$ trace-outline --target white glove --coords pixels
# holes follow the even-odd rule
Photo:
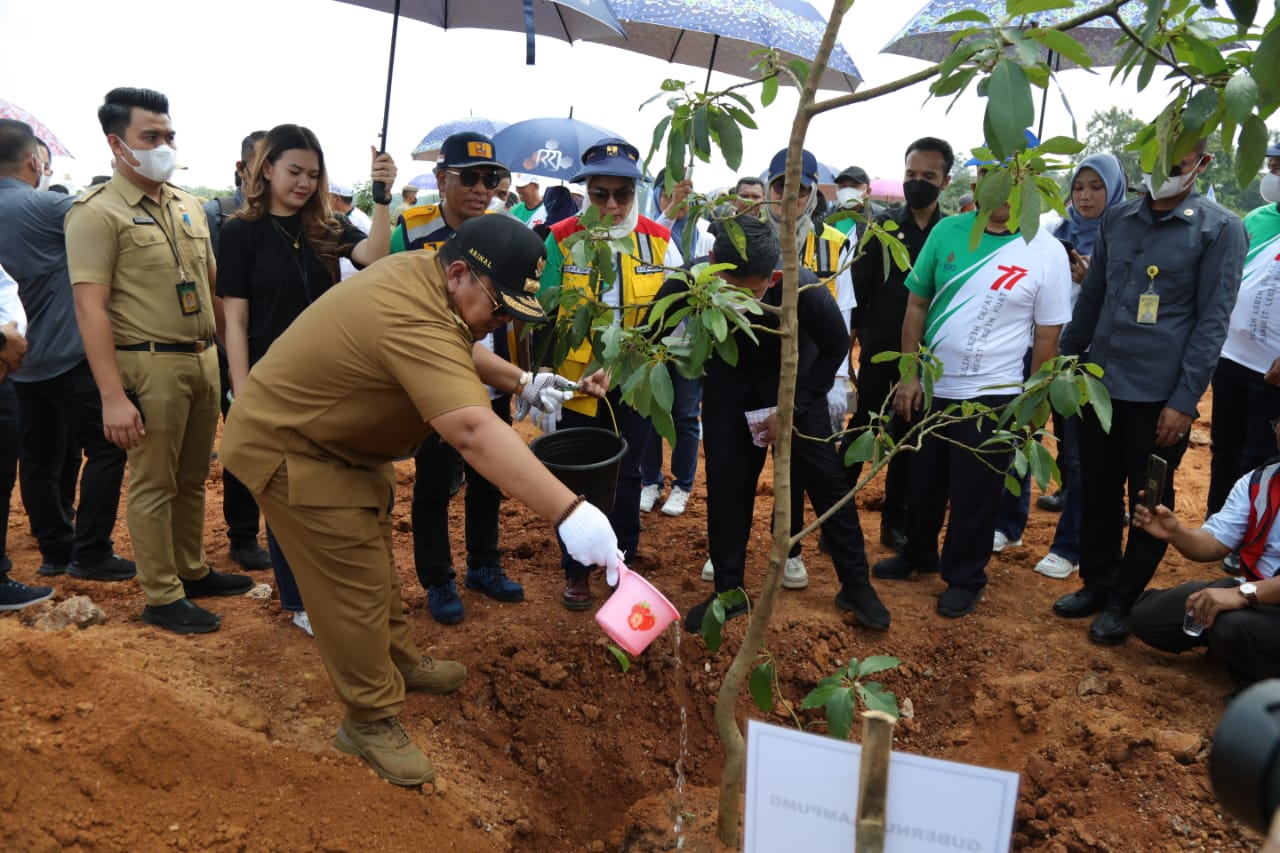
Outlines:
[[[529,382],[525,385],[517,399],[516,412],[516,420],[522,420],[532,407],[546,413],[559,413],[565,402],[572,400],[576,393],[577,384],[566,378],[553,373],[541,372],[533,374]]]
[[[604,566],[612,572],[616,583],[616,566],[619,559],[617,538],[605,514],[588,502],[582,502],[560,525],[557,531],[570,557],[584,565]]]
[[[844,429],[844,422],[848,409],[848,395],[850,384],[847,379],[838,376],[832,386],[827,393],[827,404],[833,431],[840,431]]]
[[[531,413],[531,418],[533,422],[543,434],[548,434],[556,431],[557,427],[562,415],[562,411],[558,409],[552,412],[544,412],[540,410],[533,410]]]

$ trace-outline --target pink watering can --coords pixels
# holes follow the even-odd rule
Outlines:
[[[620,647],[633,656],[638,656],[679,616],[678,611],[651,583],[619,562],[617,567],[618,583],[614,592],[596,614],[596,620],[607,635]]]

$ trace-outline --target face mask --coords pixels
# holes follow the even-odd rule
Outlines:
[[[1143,181],[1151,198],[1157,200],[1162,200],[1176,197],[1192,186],[1196,177],[1195,170],[1200,164],[1199,159],[1195,166],[1190,170],[1191,174],[1185,177],[1179,176],[1172,176],[1165,179],[1158,192],[1152,187],[1152,176],[1148,173],[1143,173]]]
[[[505,199],[495,196],[488,206],[488,210],[491,212],[501,212],[505,210]]]
[[[865,192],[859,189],[850,187],[838,189],[836,193],[837,204],[842,207],[849,206],[861,201],[865,198]]]
[[[121,140],[121,145],[131,158],[139,161],[139,165],[133,167],[134,171],[145,178],[160,183],[167,182],[176,170],[176,151],[165,143],[153,149],[134,151]]]
[[[36,185],[36,190],[42,192],[47,191],[51,182],[50,176],[43,173],[43,170],[39,177],[37,187]]]
[[[918,179],[903,182],[903,190],[905,199],[910,209],[922,210],[933,204],[938,198],[941,191],[939,187],[927,181]]]
[[[1268,202],[1275,203],[1280,203],[1280,175],[1273,173],[1267,173],[1261,180],[1260,192],[1263,199]]]

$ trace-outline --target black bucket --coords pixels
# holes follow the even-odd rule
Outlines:
[[[591,427],[580,427],[560,430],[537,437],[530,445],[530,449],[539,460],[575,494],[581,494],[602,511],[608,513],[614,506],[616,488],[622,460],[629,448],[625,439],[609,430]]]

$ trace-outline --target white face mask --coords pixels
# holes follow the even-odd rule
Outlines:
[[[1263,199],[1268,202],[1275,203],[1280,203],[1280,175],[1273,173],[1267,173],[1261,180],[1260,192]]]
[[[121,140],[121,145],[131,158],[138,161],[139,165],[133,167],[134,171],[145,178],[160,183],[167,182],[176,170],[176,151],[167,144],[163,144],[153,149],[134,151]]]
[[[845,207],[861,201],[865,198],[865,191],[851,187],[837,189],[836,196],[838,206]]]
[[[1157,200],[1162,200],[1176,197],[1193,186],[1196,176],[1195,170],[1199,167],[1203,157],[1190,169],[1190,174],[1185,177],[1181,176],[1173,176],[1166,179],[1158,191],[1153,188],[1152,177],[1148,172],[1143,174],[1143,182],[1147,189],[1150,197]]]
[[[496,195],[491,201],[488,207],[489,212],[501,212],[505,210],[505,199]]]

